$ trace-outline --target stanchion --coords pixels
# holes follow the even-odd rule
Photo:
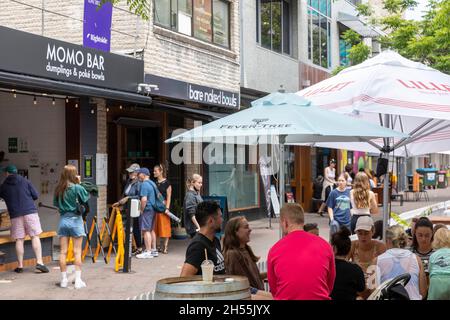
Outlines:
[[[124,233],[123,226],[122,217],[119,210],[117,210],[116,219],[114,228],[117,232],[117,239],[118,247],[115,262],[115,271],[118,272],[120,268],[124,266],[124,253],[125,255],[124,246]],[[115,235],[113,230],[113,240]]]

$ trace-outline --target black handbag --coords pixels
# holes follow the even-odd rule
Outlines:
[[[89,207],[87,203],[84,203],[80,200],[78,195],[77,194],[76,203],[76,214],[82,216],[85,218],[89,211]]]

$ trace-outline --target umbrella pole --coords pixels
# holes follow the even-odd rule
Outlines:
[[[284,202],[285,180],[284,166],[285,162],[285,141],[286,135],[285,137],[284,135],[279,137],[280,155],[280,168],[279,173],[280,171],[279,184],[279,189],[280,195],[279,193],[280,210],[283,206]],[[280,212],[279,219],[279,237],[281,240],[282,236],[282,231],[280,217],[281,217],[281,213]]]
[[[389,164],[388,166],[387,171],[385,175],[384,175],[383,198],[383,241],[386,242],[386,232],[389,225],[390,218],[389,201]],[[385,139],[386,142],[383,149],[383,157],[389,160],[389,152],[390,148],[389,143],[389,139]],[[389,128],[389,115],[385,114],[384,125],[385,127]]]

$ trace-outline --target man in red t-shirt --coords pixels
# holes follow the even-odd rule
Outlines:
[[[268,279],[272,296],[277,300],[331,300],[330,295],[333,289],[335,277],[335,264],[333,251],[331,246],[323,239],[310,233],[303,231],[304,217],[304,213],[302,207],[298,204],[287,204],[281,208],[280,221],[284,237],[275,244],[270,250],[268,256]]]

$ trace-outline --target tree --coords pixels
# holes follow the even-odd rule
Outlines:
[[[127,6],[129,7],[130,11],[141,17],[141,18],[145,20],[149,20],[151,13],[151,6],[150,4],[151,0],[126,0]],[[108,2],[113,4],[114,5],[120,2],[122,0],[101,0],[101,5]]]
[[[350,60],[350,65],[354,65],[358,64],[362,62],[368,58],[371,52],[370,48],[362,42],[361,36],[353,30],[349,29],[343,33],[342,38],[347,46],[350,47],[347,51],[349,60]],[[339,66],[333,70],[331,74],[335,75],[348,66]]]

